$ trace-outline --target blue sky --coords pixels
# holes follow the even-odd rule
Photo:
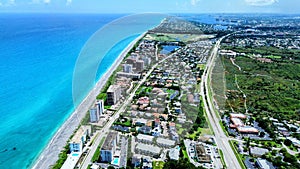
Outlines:
[[[262,13],[299,13],[300,0],[0,0],[0,12],[52,12],[83,13],[135,13],[150,12],[173,13],[245,13],[255,13],[253,12]]]

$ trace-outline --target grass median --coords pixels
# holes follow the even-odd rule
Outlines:
[[[247,169],[241,157],[237,151],[235,147],[234,142],[231,140],[229,140],[229,143],[232,149],[233,150],[236,157],[239,163],[241,168],[243,169]]]

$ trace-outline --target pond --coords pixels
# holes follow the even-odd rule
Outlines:
[[[162,51],[161,49],[160,54],[168,54],[179,48],[180,48],[180,46],[174,45],[162,45]]]

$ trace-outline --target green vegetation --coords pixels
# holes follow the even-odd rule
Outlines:
[[[84,125],[88,125],[90,122],[90,114],[88,110],[86,113],[86,114],[81,121],[81,123],[79,124]],[[79,125],[79,127],[80,127],[80,126]]]
[[[188,155],[186,149],[183,150],[182,148],[183,157],[186,159],[188,159]]]
[[[277,59],[281,59],[283,57],[279,56],[269,55],[265,57],[268,57],[266,58]]]
[[[223,57],[223,61],[226,69],[226,85],[228,90],[228,100],[226,104],[226,109],[230,110],[231,108],[237,112],[245,112],[243,94],[237,89],[236,80],[240,88],[247,96],[247,106],[249,113],[253,113],[257,117],[261,115],[277,118],[277,119],[288,120],[292,119],[296,120],[300,120],[299,112],[300,108],[300,80],[300,64],[295,64],[292,62],[283,62],[263,63],[254,59],[246,57],[236,57],[235,63],[241,67],[243,71],[239,71],[236,66],[233,65],[229,59]],[[261,116],[257,119],[263,118]]]
[[[70,140],[81,126],[80,124],[75,130],[71,136],[69,138],[66,145],[62,151],[61,151],[59,155],[59,159],[56,162],[52,167],[52,169],[60,169],[66,160],[68,156],[67,154],[70,153],[69,143],[68,143]]]
[[[180,41],[186,43],[186,42],[195,41],[203,39],[206,39],[214,37],[214,35],[207,35],[185,34],[175,34],[165,33],[161,34],[157,33],[158,34],[147,34],[147,37],[146,35],[145,39],[150,40],[154,40],[164,42],[171,42]]]
[[[255,47],[257,48],[249,47],[236,47],[226,46],[222,46],[223,49],[231,50],[235,51],[239,53],[244,53],[252,55],[253,54],[259,54],[265,56],[272,56],[271,58],[275,60],[284,61],[282,60],[291,58],[294,60],[299,61],[300,57],[300,51],[295,49],[279,49],[275,47],[266,47],[268,46],[262,47]]]
[[[193,129],[196,130],[199,128],[203,128],[206,122],[206,119],[204,115],[204,108],[202,106],[202,99],[200,99],[200,104],[198,105],[200,105],[198,109],[198,112],[197,117],[193,125]]]
[[[188,135],[188,138],[194,140],[195,140],[199,137],[202,132],[202,128],[198,127],[197,130],[193,130],[193,133]]]
[[[227,137],[229,136],[227,131],[226,128],[225,128],[223,123],[221,122],[223,121],[219,121],[219,123],[223,131]]]
[[[191,105],[187,100],[187,95],[185,94],[183,94],[181,100],[182,110],[185,114],[188,120],[192,120],[193,121],[197,118],[197,114],[198,110],[197,106]]]
[[[96,98],[97,100],[101,100],[106,101],[107,97],[107,94],[105,93],[100,93]]]
[[[274,148],[281,148],[282,146],[281,141],[280,140],[274,141],[269,141],[259,140],[255,140],[253,141],[257,144],[261,144],[264,148],[276,147]]]
[[[100,160],[99,156],[100,158],[100,151],[101,147],[105,140],[105,137],[103,137],[100,142],[100,143],[95,152],[95,153],[92,158],[92,162],[99,162]]]
[[[229,141],[230,145],[232,149],[233,150],[236,157],[242,169],[246,169],[246,167],[240,154],[238,153],[236,148],[234,144],[234,141],[230,140]]]
[[[152,163],[153,169],[163,169],[164,166],[164,162],[162,161],[153,161],[153,165]]]
[[[181,159],[178,161],[171,160],[165,163],[163,169],[204,169],[204,168],[200,166],[201,167],[196,167],[191,163],[184,159]]]
[[[60,151],[59,158],[56,162],[52,167],[52,169],[60,169],[66,160],[68,156],[67,155],[70,149],[69,148],[69,144],[67,144],[61,152]]]
[[[279,166],[280,169],[286,169],[288,168],[299,169],[300,167],[297,161],[297,157],[290,154],[289,154],[285,148],[282,149],[278,152],[283,154],[283,158],[280,156],[276,156],[277,152],[278,151],[273,151],[265,154],[265,155],[262,156],[262,158],[266,159],[271,162],[276,166]]]
[[[129,127],[133,126],[132,125],[132,120],[128,118],[121,118],[121,115],[120,118],[115,121],[117,122],[114,122],[114,125],[119,125]]]
[[[215,61],[215,65],[212,70],[211,78],[211,82],[210,82],[213,94],[213,97],[214,99],[217,103],[220,110],[225,110],[225,104],[226,100],[225,93],[225,85],[226,85],[224,69],[223,63],[220,57],[217,57]]]
[[[218,149],[218,150],[221,160],[223,167],[223,168],[227,168],[224,157],[223,151],[220,149]]]
[[[105,109],[109,109],[113,106],[109,105],[105,105],[104,107]]]
[[[165,163],[164,164],[163,169],[203,169],[203,167],[196,167],[191,163],[190,162],[186,151],[186,147],[184,145],[183,141],[181,141],[180,146],[181,151],[180,152],[180,157],[179,161],[170,160]]]
[[[145,96],[149,97],[150,94],[153,88],[154,87],[149,86],[151,87],[141,86],[140,87],[136,92],[134,98],[137,99],[141,97],[145,97]]]
[[[100,148],[102,147],[98,146],[95,152],[95,153],[92,158],[92,162],[98,162],[100,155]]]

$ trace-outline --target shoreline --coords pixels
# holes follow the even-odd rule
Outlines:
[[[147,32],[144,32],[130,43],[131,44],[127,45],[107,71],[102,76],[97,82],[87,95],[82,101],[70,115],[56,132],[55,134],[43,149],[31,165],[30,168],[36,169],[41,168],[50,168],[50,166],[55,164],[58,159],[58,155],[59,155],[64,146],[66,146],[68,140],[75,130],[80,124],[81,120],[86,116],[86,113],[92,104],[96,99],[96,97],[100,92],[106,83],[109,78],[121,63],[126,55],[141,38],[144,37]]]

